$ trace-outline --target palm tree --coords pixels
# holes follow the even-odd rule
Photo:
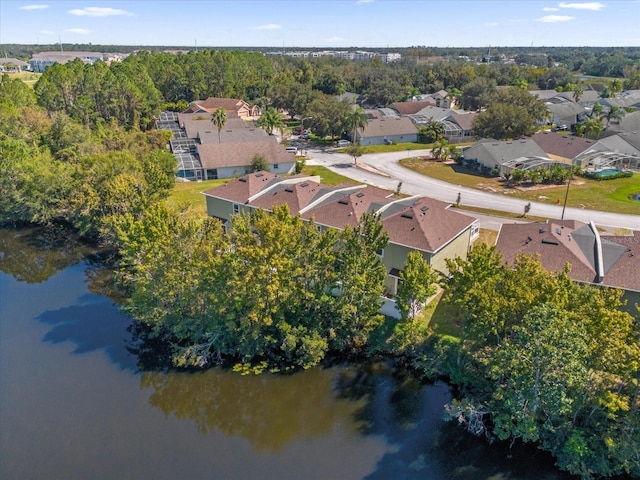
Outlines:
[[[368,123],[368,119],[366,114],[363,108],[358,105],[356,108],[350,111],[345,115],[344,122],[348,131],[353,131],[352,142],[356,143],[356,137],[357,129],[360,128],[364,129]]]
[[[573,89],[573,99],[577,104],[582,97],[584,92],[582,88],[581,87],[576,85]]]
[[[444,161],[448,156],[450,152],[450,147],[449,143],[446,139],[442,138],[434,143],[432,150],[432,155],[436,160],[440,161]]]
[[[586,132],[586,125],[584,124],[578,124],[574,126],[575,135],[579,137],[584,137]]]
[[[611,106],[605,117],[607,121],[606,127],[608,128],[610,121],[613,120],[619,121],[623,118],[626,113],[625,110],[618,106]]]
[[[227,114],[225,109],[219,106],[213,113],[211,118],[211,122],[215,125],[218,131],[219,143],[221,143],[221,136],[220,138],[221,131],[227,121]]]
[[[603,106],[601,103],[597,102],[593,105],[590,117],[590,118],[594,118],[599,119],[603,111]]]
[[[264,128],[268,135],[272,135],[274,129],[278,129],[282,132],[284,125],[280,114],[277,109],[271,106],[266,109],[257,123]]]
[[[619,92],[622,90],[622,84],[620,80],[618,79],[614,79],[610,81],[609,85],[609,89],[611,93],[612,96],[614,96]]]
[[[597,139],[602,131],[603,127],[602,122],[598,119],[593,119],[587,118],[585,122],[585,136],[592,139]]]
[[[443,138],[445,134],[445,130],[444,125],[440,122],[434,120],[430,120],[425,126],[422,130],[425,135],[425,143],[434,143],[438,141]]]

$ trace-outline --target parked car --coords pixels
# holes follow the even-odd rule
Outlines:
[[[286,148],[286,152],[291,153],[297,154],[297,147],[293,146],[287,146]]]
[[[339,140],[337,143],[339,147],[345,147],[351,145],[351,142],[347,140],[341,139],[343,140]]]

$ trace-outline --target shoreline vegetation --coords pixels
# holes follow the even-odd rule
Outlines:
[[[629,313],[621,310],[621,292],[574,283],[566,273],[547,273],[535,258],[521,257],[506,267],[495,250],[480,243],[463,259],[450,259],[446,278],[433,271],[419,254],[408,258],[396,300],[403,318],[393,323],[378,313],[386,272],[376,252],[388,242],[378,218],[368,215],[353,229],[321,231],[283,209],[235,217],[228,235],[217,220],[185,206],[189,199],[173,198],[175,159],[166,149],[168,134],[153,129],[155,114],[163,108],[180,108],[185,99],[205,95],[256,98],[255,86],[272,83],[271,98],[283,98],[287,92],[311,90],[311,85],[292,85],[295,74],[279,78],[270,59],[248,52],[205,52],[177,56],[144,52],[112,65],[75,62],[49,67],[33,87],[3,75],[0,86],[0,224],[67,225],[82,238],[101,247],[124,294],[123,309],[144,326],[178,368],[204,367],[230,359],[239,373],[286,372],[309,368],[337,355],[398,354],[426,378],[445,378],[457,389],[458,397],[446,407],[446,416],[487,439],[531,444],[552,453],[560,468],[583,478],[620,475],[640,476],[640,323]],[[185,68],[207,69],[212,83],[221,76],[211,72],[236,72],[224,82],[209,86],[188,84]],[[184,87],[176,92],[166,86],[165,72],[184,73]],[[431,321],[417,314],[417,307],[441,289],[441,301],[422,311]],[[314,107],[322,111],[332,94],[317,92]],[[297,69],[297,60],[285,59],[279,69]]]

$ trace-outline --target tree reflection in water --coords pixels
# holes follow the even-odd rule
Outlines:
[[[189,419],[195,422],[200,432],[204,434],[218,431],[230,436],[239,436],[249,440],[257,451],[280,451],[293,441],[308,440],[326,435],[335,428],[346,429],[348,434],[357,434],[360,425],[352,420],[357,411],[363,407],[365,400],[336,399],[334,392],[335,370],[317,368],[291,375],[276,375],[242,376],[237,373],[219,368],[214,368],[205,371],[193,372],[146,373],[141,376],[141,387],[153,389],[149,401],[167,416],[172,415],[179,419]]]
[[[78,238],[67,229],[56,225],[44,227],[13,229],[0,229],[0,271],[11,275],[18,280],[30,283],[39,283],[45,281],[60,271],[85,259],[94,249],[81,243]]]

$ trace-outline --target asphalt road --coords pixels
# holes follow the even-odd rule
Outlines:
[[[396,190],[399,182],[402,182],[401,193],[426,196],[455,204],[458,194],[462,197],[460,204],[514,213],[524,213],[524,208],[528,201],[511,197],[507,194],[495,194],[459,186],[418,174],[399,165],[399,159],[428,155],[430,150],[418,150],[399,152],[368,154],[359,158],[357,167],[353,162],[353,158],[332,148],[322,149],[309,148],[305,149],[308,159],[307,164],[321,165],[331,170],[354,180],[390,190]],[[638,203],[638,215],[621,214],[576,208],[567,207],[563,218],[578,220],[587,223],[591,221],[603,227],[619,227],[640,230],[640,203]],[[562,214],[562,205],[532,202],[529,215],[555,219],[560,219]]]

